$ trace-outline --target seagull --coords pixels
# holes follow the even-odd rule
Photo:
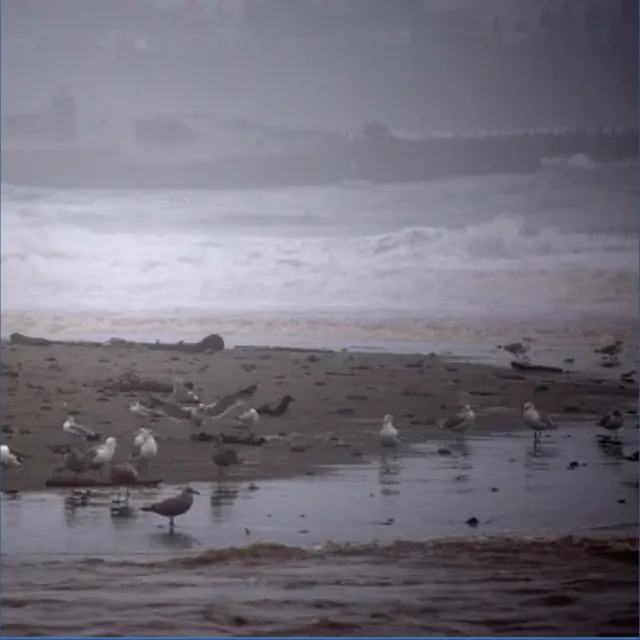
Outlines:
[[[86,471],[90,468],[90,464],[83,454],[79,452],[77,448],[73,447],[65,447],[63,454],[63,465],[53,470],[55,472],[67,470],[75,474],[76,480],[78,476]]]
[[[201,426],[203,419],[203,414],[202,405],[194,406],[182,406],[156,398],[151,398],[157,408],[154,413],[165,416],[175,422],[189,421],[195,426]]]
[[[498,346],[498,349],[501,349],[510,353],[514,356],[519,360],[524,360],[529,359],[527,355],[530,350],[532,341],[532,338],[524,337],[521,342],[516,342]]]
[[[222,441],[218,439],[217,444],[214,448],[212,454],[212,460],[218,469],[218,473],[222,474],[222,468],[228,469],[231,465],[239,465],[241,461],[237,453],[234,449],[229,447],[225,448],[222,448]]]
[[[267,403],[257,408],[257,412],[262,415],[267,415],[277,417],[282,416],[288,409],[290,405],[295,399],[287,393],[277,403]]]
[[[128,506],[129,496],[129,486],[136,484],[138,476],[138,472],[135,466],[129,462],[125,462],[123,463],[111,465],[110,471],[111,475],[111,484],[117,486],[118,488],[125,487],[125,495],[124,504]],[[117,504],[120,504],[120,490],[117,495],[118,499]]]
[[[135,415],[142,417],[146,417],[162,415],[160,412],[154,410],[150,407],[144,405],[140,400],[136,400],[129,405],[129,411]]]
[[[12,469],[21,468],[23,465],[21,458],[23,457],[21,455],[11,450],[7,445],[0,445],[0,456],[2,469]]]
[[[622,340],[616,340],[615,342],[595,350],[595,353],[599,353],[604,357],[608,357],[610,362],[618,362],[618,356],[622,351],[624,343]]]
[[[383,425],[379,435],[380,443],[383,447],[393,447],[397,446],[399,438],[398,430],[394,427],[392,415],[386,414],[383,419]]]
[[[176,377],[173,382],[172,401],[177,404],[200,404],[200,400],[193,390],[193,385],[190,383],[185,383],[182,378]]]
[[[247,412],[242,413],[238,416],[238,420],[246,427],[250,427],[258,423],[260,418],[258,412],[254,408],[250,408]]]
[[[475,414],[470,405],[466,404],[460,407],[460,411],[453,415],[439,422],[439,429],[442,430],[446,429],[458,433],[460,437],[464,437],[468,431],[472,428],[475,421]]]
[[[109,465],[110,465],[117,447],[117,440],[113,437],[108,437],[103,444],[99,445],[88,450],[83,456],[83,460],[89,469],[100,469],[102,470]]]
[[[99,439],[99,434],[85,426],[84,426],[77,422],[74,416],[69,415],[64,422],[62,428],[63,428],[63,432],[69,435],[75,440],[82,440],[89,441]]]
[[[543,431],[554,429],[556,426],[549,416],[538,411],[533,402],[525,402],[522,407],[522,416],[525,426],[532,430],[534,434],[534,448],[540,442],[541,436]]]
[[[199,411],[209,418],[214,419],[219,419],[235,408],[243,406],[254,394],[258,387],[258,384],[254,384],[227,395],[220,398],[216,401],[212,403],[199,405]]]
[[[174,518],[188,512],[191,508],[193,504],[193,494],[199,495],[199,492],[187,486],[176,496],[168,498],[159,502],[154,503],[148,506],[141,507],[141,511],[150,512],[169,518],[170,523],[169,525],[171,534],[174,529]]]
[[[618,430],[621,429],[624,423],[624,418],[620,411],[617,409],[605,415],[599,420],[598,425],[609,431],[613,432],[614,441],[617,441]]]
[[[158,446],[153,432],[150,429],[142,428],[138,430],[133,443],[134,450],[130,457],[140,464],[147,464],[157,456],[158,450]]]

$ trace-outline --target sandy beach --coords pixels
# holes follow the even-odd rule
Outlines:
[[[477,415],[474,434],[521,431],[520,408],[523,402],[533,400],[540,409],[555,416],[557,422],[583,420],[585,429],[594,429],[600,415],[617,407],[625,411],[627,427],[637,427],[637,383],[566,373],[515,373],[512,369],[443,360],[435,356],[332,352],[311,352],[265,348],[239,348],[212,354],[177,354],[125,348],[60,345],[45,347],[4,344],[2,348],[3,376],[2,430],[4,443],[28,457],[23,468],[4,477],[6,490],[41,490],[52,469],[59,465],[59,455],[50,448],[70,442],[61,427],[67,413],[64,402],[81,423],[118,440],[117,462],[129,457],[134,430],[150,422],[129,412],[129,403],[143,394],[114,392],[109,386],[126,373],[170,384],[176,375],[192,382],[202,401],[207,402],[251,384],[259,384],[251,406],[276,401],[286,393],[296,398],[283,417],[263,416],[253,432],[268,439],[262,446],[236,446],[245,463],[232,471],[234,480],[254,480],[320,473],[323,465],[341,465],[362,460],[380,451],[377,435],[383,414],[392,413],[403,438],[401,447],[408,448],[414,443],[451,438],[437,429],[437,421],[453,413],[462,402],[472,405]],[[246,434],[233,413],[200,428],[162,418],[151,418],[151,426],[160,436],[160,453],[145,473],[168,484],[217,479],[217,472],[211,461],[211,443],[192,441],[192,435],[203,430],[208,433]]]

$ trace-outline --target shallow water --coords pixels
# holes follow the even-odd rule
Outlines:
[[[160,517],[134,509],[176,489],[136,492],[131,499],[133,517],[111,517],[108,494],[99,494],[85,507],[67,508],[62,493],[27,494],[2,500],[2,612],[4,633],[151,634],[392,634],[407,633],[440,634],[633,633],[637,630],[637,554],[629,563],[592,554],[582,545],[566,550],[558,536],[573,534],[601,537],[636,535],[638,520],[638,465],[621,459],[621,450],[599,448],[591,428],[563,428],[545,438],[535,456],[527,434],[472,439],[467,443],[444,444],[451,453],[437,452],[443,444],[427,444],[403,456],[387,456],[364,465],[336,469],[326,475],[259,483],[257,490],[232,481],[194,485],[201,493],[190,512],[178,520],[173,536]],[[625,432],[626,448],[636,448],[636,430]],[[487,547],[482,541],[486,534],[499,537]],[[465,523],[472,515],[480,521],[476,529]],[[544,536],[548,543],[532,542],[530,536]],[[568,470],[571,460],[584,465]],[[329,539],[341,546],[326,547]]]

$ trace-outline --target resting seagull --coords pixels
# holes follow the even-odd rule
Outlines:
[[[177,404],[199,404],[200,400],[193,390],[191,384],[183,382],[182,378],[178,377],[174,378],[172,394],[172,401]]]
[[[238,420],[246,427],[251,427],[255,425],[259,422],[259,414],[254,408],[250,408],[250,409],[242,413],[238,416]]]
[[[460,407],[460,411],[449,417],[440,421],[439,426],[439,430],[449,430],[457,433],[460,437],[464,437],[469,430],[473,427],[475,420],[475,414],[470,405],[466,404]]]
[[[10,450],[10,448],[6,445],[0,445],[0,457],[2,469],[15,469],[20,468],[23,466],[20,454]]]
[[[63,428],[63,432],[69,435],[75,440],[80,440],[89,441],[99,439],[99,434],[85,426],[77,422],[74,416],[69,415],[64,422],[62,428]]]

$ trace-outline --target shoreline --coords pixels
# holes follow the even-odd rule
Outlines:
[[[381,453],[377,437],[383,414],[392,413],[402,438],[400,455],[419,442],[434,441],[446,446],[451,437],[437,429],[437,420],[452,414],[461,403],[471,403],[477,415],[473,435],[485,435],[522,430],[519,407],[528,399],[561,422],[582,422],[596,433],[595,424],[602,414],[615,408],[624,409],[627,429],[637,426],[637,379],[625,383],[583,373],[520,373],[508,368],[423,355],[251,347],[237,348],[208,354],[151,351],[143,348],[55,345],[45,347],[13,345],[2,342],[3,387],[2,420],[3,442],[28,457],[22,469],[3,474],[6,490],[43,490],[50,470],[60,464],[58,456],[49,447],[69,443],[62,431],[66,401],[80,422],[106,436],[115,436],[120,444],[114,460],[120,463],[128,458],[135,429],[149,422],[130,413],[127,406],[142,394],[115,391],[108,385],[124,373],[134,373],[140,377],[170,383],[176,375],[192,382],[204,403],[257,382],[259,386],[250,406],[276,401],[287,392],[296,399],[288,413],[280,417],[263,416],[253,432],[268,439],[262,446],[234,446],[245,462],[227,477],[234,482],[313,475],[328,471],[327,466],[364,462]],[[246,434],[231,414],[200,429],[152,417],[150,426],[160,435],[159,453],[142,479],[157,478],[168,484],[220,480],[211,461],[211,443],[190,441],[192,432]]]

